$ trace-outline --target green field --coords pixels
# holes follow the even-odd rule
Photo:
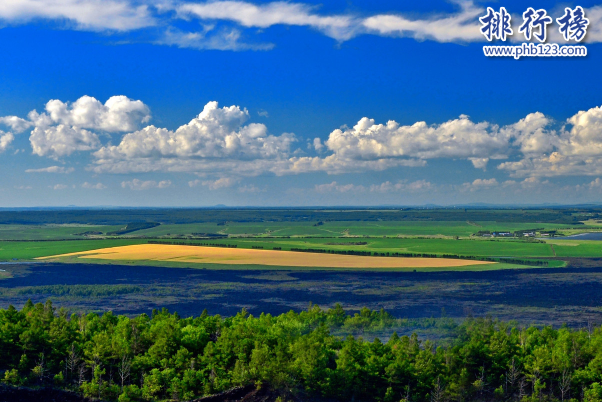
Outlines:
[[[573,257],[596,258],[602,257],[602,241],[572,240],[548,240],[547,242],[554,247],[557,257]]]
[[[270,236],[274,237],[297,236],[331,237],[350,236],[452,236],[468,237],[479,231],[506,231],[511,232],[532,229],[555,230],[570,233],[591,230],[601,230],[599,227],[581,225],[578,229],[575,225],[542,223],[515,223],[439,221],[434,223],[429,221],[423,222],[412,221],[402,222],[373,222],[340,221],[336,222],[324,222],[316,227],[317,222],[299,222],[229,223],[219,225],[215,223],[183,224],[168,224],[149,229],[137,231],[131,235],[152,237],[159,236],[190,235],[194,233],[210,233],[225,234],[233,236]]]
[[[82,240],[60,241],[29,241],[25,242],[11,241],[4,241],[0,242],[0,261],[23,260],[30,260],[38,257],[91,250],[109,247],[122,246],[126,245],[143,243],[146,241],[134,239],[108,239],[106,240]]]
[[[235,245],[241,248],[263,247],[265,249],[272,249],[279,246],[282,250],[290,250],[294,248],[304,249],[347,250],[368,251],[382,253],[391,252],[425,254],[435,254],[439,255],[448,254],[463,256],[492,257],[522,257],[533,258],[554,256],[552,249],[548,244],[544,243],[513,240],[449,239],[429,238],[358,238],[354,239],[346,238],[329,239],[303,238],[277,239],[255,238],[242,238],[240,239],[189,240],[185,242],[196,244],[212,244]],[[358,245],[353,243],[367,243]],[[554,246],[558,247],[571,247],[569,246]]]
[[[363,252],[380,255],[395,254],[412,255],[451,256],[478,259],[493,258],[499,261],[510,259],[525,261],[547,259],[546,266],[565,266],[561,258],[602,258],[602,242],[548,238],[544,241],[521,237],[505,238],[488,238],[475,234],[482,232],[554,231],[565,235],[602,230],[602,211],[544,210],[463,210],[459,209],[441,210],[283,210],[268,210],[182,210],[88,211],[87,216],[77,211],[48,214],[25,212],[4,213],[5,219],[14,223],[0,224],[0,261],[27,260],[39,257],[117,246],[157,241],[214,245],[235,245],[240,248],[256,248],[290,250],[294,249],[336,252]],[[158,222],[155,227],[121,233],[125,227],[144,227],[145,222]],[[495,269],[514,268],[518,262],[497,264]],[[20,224],[37,218],[44,224]],[[169,265],[184,266],[180,262]]]
[[[120,228],[120,226],[104,226],[94,225],[72,224],[29,225],[10,225],[0,225],[0,240],[41,240],[64,239],[83,239],[87,236],[83,233],[98,232],[106,233]]]

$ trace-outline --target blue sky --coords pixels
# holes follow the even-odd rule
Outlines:
[[[3,173],[0,183],[0,206],[120,205],[125,206],[292,205],[398,205],[486,203],[573,203],[602,201],[602,85],[598,77],[602,59],[602,4],[594,2],[442,2],[355,1],[299,2],[70,0],[13,0],[0,3],[0,159]],[[487,7],[505,7],[518,23],[527,7],[544,8],[554,19],[580,4],[591,22],[584,42],[589,56],[581,58],[487,58],[483,54],[484,41],[478,20]],[[549,42],[562,44],[555,23],[548,30]]]

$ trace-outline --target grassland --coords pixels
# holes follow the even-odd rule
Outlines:
[[[247,223],[236,222],[224,224],[209,223],[189,224],[168,224],[149,229],[137,231],[134,235],[153,237],[188,236],[194,233],[214,233],[234,236],[275,237],[345,237],[368,236],[423,236],[468,237],[479,231],[514,231],[534,229],[555,230],[569,233],[592,230],[602,230],[600,226],[579,226],[564,224],[542,223],[509,223],[457,221],[419,222],[415,221],[395,222],[372,222],[338,221],[336,222],[322,222],[319,226],[314,222],[281,222]]]
[[[91,250],[108,247],[114,247],[134,244],[145,243],[146,241],[134,239],[108,239],[106,240],[82,240],[60,241],[29,241],[25,242],[13,241],[6,241],[0,242],[0,260],[8,261],[17,260],[31,260],[35,258],[51,255]]]
[[[234,237],[362,237],[388,236],[393,237],[468,237],[480,231],[503,232],[538,229],[546,231],[557,231],[567,235],[586,232],[602,231],[602,226],[595,224],[579,225],[552,223],[535,223],[476,221],[376,221],[369,222],[354,221],[314,221],[310,222],[233,222],[221,223],[209,222],[178,224],[162,224],[152,228],[132,231],[121,237],[201,237],[207,234],[219,234]],[[46,224],[42,225],[34,225],[0,224],[0,240],[32,240],[79,239],[105,237],[116,237],[111,235],[127,225]]]
[[[58,224],[36,225],[20,225],[11,224],[7,225],[0,225],[0,240],[40,240],[73,239],[84,239],[94,233],[105,233],[118,230],[121,226],[107,226],[95,225],[73,224]]]

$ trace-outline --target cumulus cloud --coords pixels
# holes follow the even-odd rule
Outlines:
[[[22,24],[38,19],[43,19],[67,22],[69,27],[82,30],[101,31],[109,30],[116,31],[127,31],[155,25],[156,21],[152,16],[147,5],[135,5],[130,1],[110,0],[3,0],[0,4],[0,21],[16,24]]]
[[[395,167],[403,166],[410,167],[420,167],[426,165],[426,161],[414,159],[407,159],[385,158],[370,160],[359,160],[342,157],[336,153],[325,157],[294,157],[281,163],[277,164],[270,170],[278,175],[309,173],[314,172],[325,172],[329,174],[358,173],[364,172],[369,170],[378,171],[383,171]]]
[[[479,190],[491,188],[499,185],[498,181],[494,178],[489,179],[477,179],[472,182],[463,184],[461,190],[474,192]]]
[[[64,184],[57,184],[53,186],[50,187],[54,190],[63,190],[69,188],[69,186]]]
[[[124,181],[120,184],[122,188],[128,188],[132,190],[145,190],[157,188],[162,189],[170,187],[173,183],[169,180],[160,181],[158,182],[153,180],[143,181],[138,179],[134,179],[130,181]]]
[[[313,143],[313,147],[316,151],[320,152],[324,147],[324,146],[322,143],[320,138],[314,138]]]
[[[532,113],[515,123],[501,127],[487,122],[474,122],[466,115],[438,124],[419,122],[404,126],[394,121],[379,124],[366,116],[351,128],[345,127],[332,131],[324,142],[319,137],[313,140],[313,148],[321,151],[321,156],[299,156],[300,150],[291,149],[298,139],[294,134],[271,135],[264,124],[248,123],[249,112],[239,106],[219,107],[217,102],[209,102],[196,118],[174,131],[152,126],[126,134],[118,144],[105,146],[96,151],[91,169],[98,173],[122,173],[164,171],[175,172],[189,172],[217,177],[205,181],[218,180],[224,177],[235,178],[270,173],[281,175],[323,172],[334,174],[384,170],[399,166],[414,167],[426,165],[428,160],[442,158],[468,160],[476,168],[485,170],[490,160],[514,158],[498,165],[499,169],[508,171],[513,177],[527,176],[578,174],[599,165],[599,169],[585,174],[602,173],[602,162],[597,162],[596,155],[602,155],[602,108],[595,108],[576,114],[559,130],[551,129],[555,122],[541,113]]]
[[[596,179],[590,182],[587,186],[590,190],[593,190],[602,191],[602,181],[600,178],[596,178]]]
[[[291,134],[284,134],[278,137],[267,134],[267,126],[254,123],[243,126],[249,115],[248,111],[235,106],[219,108],[217,102],[209,102],[199,116],[186,125],[180,127],[175,131],[149,126],[139,131],[128,134],[124,137],[119,145],[104,147],[94,154],[99,159],[146,158],[154,156],[168,157],[203,158],[235,157],[243,159],[264,158],[272,158],[288,152],[292,143],[296,141],[295,136]]]
[[[348,184],[339,184],[338,182],[334,181],[330,183],[315,185],[314,190],[319,193],[331,193],[335,192],[342,193],[346,193],[350,192],[355,193],[369,192],[376,193],[417,193],[431,191],[435,189],[434,185],[428,181],[424,180],[420,180],[412,182],[408,182],[407,180],[401,180],[395,183],[388,181],[379,184],[375,184],[368,187],[362,185]]]
[[[87,168],[97,173],[179,172],[194,173],[206,179],[197,183],[212,188],[221,188],[228,180],[230,186],[240,178],[269,173],[281,176],[317,172],[336,174],[383,170],[399,167],[423,167],[432,159],[459,159],[471,162],[475,168],[484,170],[492,160],[508,159],[496,167],[516,178],[571,175],[602,175],[602,107],[597,107],[579,112],[561,124],[539,112],[532,113],[514,123],[501,127],[486,121],[474,122],[466,115],[434,125],[423,121],[406,125],[390,120],[383,125],[368,117],[361,118],[352,128],[344,126],[331,132],[326,140],[315,138],[308,147],[319,151],[319,156],[307,156],[301,148],[293,148],[299,139],[292,133],[270,134],[265,124],[249,123],[249,111],[239,106],[219,107],[218,102],[209,102],[198,116],[174,130],[149,125],[141,129],[136,129],[151,117],[148,108],[142,101],[135,101],[116,95],[103,104],[92,97],[83,97],[71,104],[60,101],[49,101],[43,113],[31,112],[26,120],[9,116],[3,122],[17,128],[31,125],[30,143],[34,154],[59,159],[75,152],[92,151],[92,162]],[[116,143],[101,143],[102,133],[126,132]],[[12,133],[0,132],[0,151],[5,150],[15,138]]]
[[[325,145],[341,159],[362,160],[383,160],[389,158],[416,158],[420,159],[445,158],[459,158],[475,160],[486,158],[504,158],[507,151],[508,139],[499,133],[497,126],[486,122],[474,123],[464,115],[459,118],[437,125],[429,125],[425,122],[417,122],[410,126],[404,126],[394,121],[390,121],[385,124],[376,124],[374,120],[364,117],[352,128],[337,129],[331,133]]]
[[[595,107],[585,111],[581,111],[568,119],[565,125],[559,131],[546,129],[551,122],[540,113],[531,114],[516,124],[507,128],[508,132],[512,132],[516,138],[524,157],[517,161],[506,162],[499,165],[499,169],[507,171],[514,177],[541,176],[596,175],[602,174],[602,162],[600,158],[602,154],[602,107]]]
[[[0,153],[4,152],[10,145],[13,141],[14,140],[14,136],[13,134],[9,132],[7,133],[0,130]]]
[[[101,144],[97,132],[104,132],[108,133],[132,131],[150,119],[150,110],[144,103],[138,100],[132,100],[124,96],[114,96],[108,99],[104,104],[91,96],[84,96],[72,103],[56,100],[50,100],[45,106],[45,110],[42,114],[34,110],[29,113],[27,120],[16,116],[10,116],[0,117],[0,123],[8,126],[18,133],[34,126],[30,136],[30,141],[33,153],[42,156],[47,156],[55,159],[70,155],[77,151],[88,151],[98,149]]]
[[[81,187],[85,189],[89,189],[102,190],[107,188],[105,185],[99,182],[99,183],[94,184],[86,182],[84,182]]]
[[[315,185],[314,190],[319,193],[324,193],[337,192],[341,193],[354,192],[361,192],[366,191],[366,187],[359,185],[349,184],[343,185],[339,184],[335,181],[327,184]]]
[[[90,131],[76,127],[62,125],[53,126],[46,128],[36,127],[32,132],[30,136],[30,142],[34,154],[41,156],[49,156],[56,159],[57,158],[70,155],[74,152],[79,151],[88,151],[96,149],[101,145],[98,136],[94,133]]]
[[[51,166],[46,168],[30,169],[28,169],[24,172],[29,173],[54,173],[67,174],[72,173],[75,169],[72,167],[68,168],[59,166]]]
[[[207,187],[212,190],[216,190],[218,189],[231,187],[233,185],[238,182],[238,180],[233,178],[219,178],[221,179],[213,180],[206,180],[201,182],[202,185]]]
[[[487,165],[489,161],[489,158],[485,157],[481,157],[483,158],[468,158],[468,160],[470,160],[475,168],[479,169],[483,169],[485,170]]]
[[[434,185],[428,181],[424,180],[420,180],[409,183],[404,180],[396,183],[392,183],[389,181],[384,182],[378,185],[374,185],[370,186],[370,191],[373,192],[385,193],[394,192],[411,192],[411,193],[427,191],[434,189]]]
[[[544,180],[543,182],[540,178],[536,177],[529,177],[518,183],[524,189],[533,189],[550,183],[549,180]]]
[[[7,126],[15,133],[20,133],[24,131],[32,126],[32,122],[15,116],[7,116],[3,117],[0,117],[0,124]]]
[[[503,134],[514,139],[514,145],[520,147],[520,151],[525,155],[546,153],[551,151],[557,144],[556,132],[545,129],[553,122],[540,112],[536,112],[528,115],[514,124],[506,126],[501,130]]]
[[[124,136],[119,144],[103,147],[94,153],[95,161],[92,169],[98,173],[106,172],[119,173],[129,172],[168,171],[223,174],[231,172],[241,176],[252,176],[268,171],[277,171],[285,168],[292,153],[291,147],[297,140],[294,134],[286,133],[277,136],[269,134],[265,125],[255,123],[245,124],[249,118],[248,110],[233,106],[220,108],[217,102],[209,102],[196,118],[174,131],[153,126],[149,126]]]
[[[132,100],[124,96],[112,96],[103,104],[95,98],[88,96],[83,96],[76,101],[71,103],[54,100],[49,101],[46,105],[46,114],[42,115],[32,114],[30,118],[38,125],[43,126],[48,119],[54,124],[65,125],[108,132],[123,132],[135,130],[140,123],[147,123],[150,119],[150,110],[144,103],[138,100]]]

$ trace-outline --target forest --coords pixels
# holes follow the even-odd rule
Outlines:
[[[578,330],[562,327],[524,327],[487,318],[468,318],[454,327],[454,338],[440,344],[415,336],[398,336],[395,332],[385,339],[333,335],[333,331],[343,328],[386,329],[396,320],[385,311],[363,309],[351,316],[339,305],[327,310],[311,304],[305,311],[253,317],[244,310],[231,317],[206,314],[186,319],[165,309],[132,317],[115,315],[111,312],[69,315],[65,309],[57,309],[48,300],[45,304],[28,302],[20,311],[11,306],[0,311],[0,373],[5,384],[31,387],[52,386],[76,391],[88,397],[115,401],[185,401],[246,385],[277,390],[280,400],[377,401],[389,402],[410,401],[602,401],[602,329],[591,326]]]
[[[417,208],[382,207],[376,208],[196,208],[102,208],[93,209],[77,208],[24,209],[18,210],[0,209],[0,224],[19,224],[28,225],[81,223],[92,224],[115,225],[141,223],[184,224],[210,222],[223,224],[227,222],[305,222],[316,221],[321,222],[340,221],[475,221],[522,222],[568,224],[580,225],[582,220],[602,218],[602,209],[598,206],[576,206],[570,207],[496,208],[455,208],[451,207]]]

